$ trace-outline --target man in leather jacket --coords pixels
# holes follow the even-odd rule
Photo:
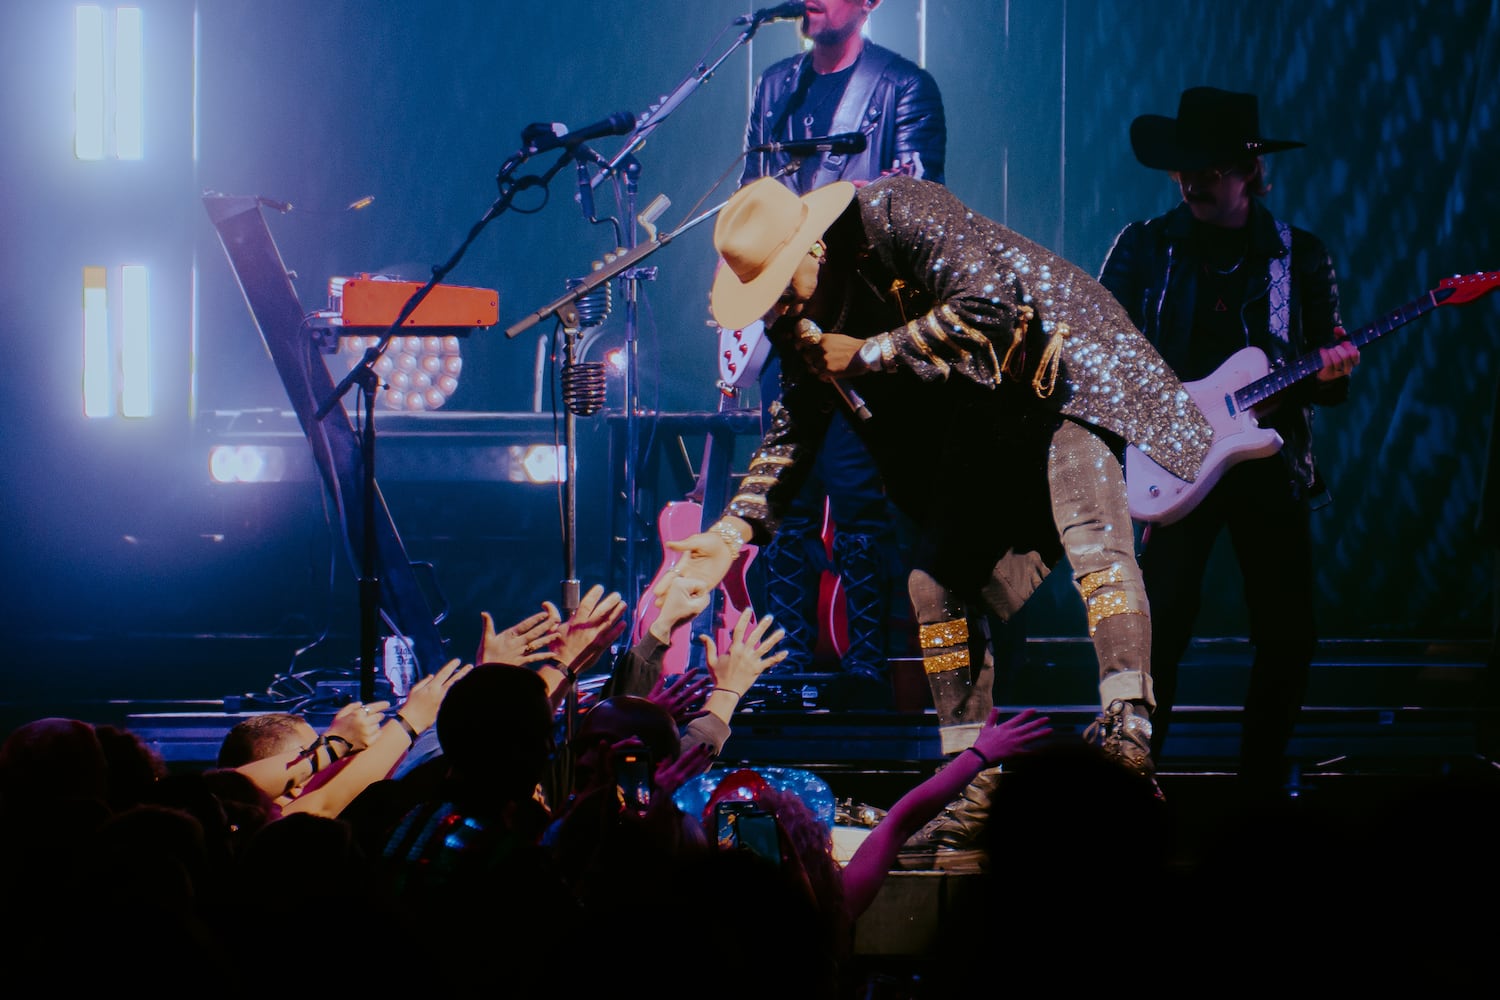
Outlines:
[[[1255,654],[1242,718],[1241,773],[1250,792],[1273,794],[1287,776],[1286,752],[1304,696],[1317,643],[1309,512],[1329,499],[1314,465],[1312,443],[1313,406],[1343,403],[1359,351],[1343,340],[1334,267],[1325,244],[1313,234],[1280,221],[1259,200],[1266,191],[1264,155],[1304,145],[1261,136],[1256,97],[1199,86],[1182,93],[1177,119],[1144,114],[1131,127],[1132,146],[1140,163],[1169,172],[1182,191],[1183,203],[1159,217],[1126,225],[1107,256],[1100,278],[1181,379],[1229,391],[1243,384],[1219,386],[1213,376],[1232,355],[1248,347],[1261,350],[1272,370],[1313,351],[1321,351],[1322,366],[1315,378],[1282,391],[1258,423],[1279,433],[1283,443],[1277,453],[1228,464],[1220,480],[1183,517],[1146,526],[1141,561],[1153,618],[1152,674],[1158,703],[1153,722],[1153,753],[1160,759],[1176,694],[1178,665],[1190,641],[1200,607],[1205,569],[1218,535],[1227,527],[1241,573]]]
[[[896,585],[905,571],[908,534],[886,496],[878,471],[844,412],[832,420],[818,461],[760,561],[765,574],[765,610],[786,631],[784,672],[812,671],[820,629],[842,655],[839,675],[825,692],[824,707],[880,709],[892,707],[888,660],[912,642],[899,626],[908,620]],[[910,60],[864,39],[862,29],[881,0],[810,0],[800,29],[813,48],[773,64],[760,76],[746,130],[746,150],[768,143],[855,132],[867,137],[864,151],[796,156],[786,151],[748,153],[740,185],[771,175],[799,194],[841,179],[862,184],[893,170],[942,183],[946,132],[941,94],[932,76]],[[832,562],[842,593],[846,636],[835,636],[832,612],[819,613],[823,581],[825,497],[832,526]],[[781,359],[772,353],[758,378],[764,423],[769,423],[769,406],[781,396]]]

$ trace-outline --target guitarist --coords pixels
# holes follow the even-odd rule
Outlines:
[[[746,132],[746,147],[859,131],[868,137],[865,150],[853,153],[751,153],[746,159],[740,185],[781,172],[797,158],[801,166],[780,181],[799,194],[841,179],[862,184],[894,169],[942,183],[947,132],[941,95],[933,76],[912,61],[864,39],[864,27],[881,0],[815,0],[807,5],[799,30],[812,48],[772,64],[759,77]],[[765,609],[786,632],[784,672],[810,672],[818,639],[820,581],[826,560],[823,541],[825,497],[831,508],[833,564],[842,585],[847,625],[847,647],[825,701],[836,708],[890,709],[892,697],[887,660],[899,638],[889,623],[906,618],[904,593],[895,592],[905,573],[903,535],[872,458],[852,426],[853,415],[836,411],[815,467],[762,556],[765,579]],[[770,426],[770,408],[781,399],[781,363],[774,351],[759,376],[763,424]]]
[[[1100,279],[1185,383],[1207,378],[1231,355],[1249,346],[1264,351],[1272,368],[1317,349],[1324,364],[1314,379],[1286,390],[1259,423],[1278,432],[1284,443],[1279,453],[1231,467],[1198,506],[1179,521],[1147,526],[1140,560],[1153,623],[1151,667],[1157,705],[1153,720],[1152,752],[1158,759],[1168,731],[1180,660],[1190,641],[1200,606],[1206,565],[1218,535],[1227,527],[1239,566],[1255,652],[1243,714],[1239,773],[1246,793],[1275,795],[1287,776],[1285,753],[1304,697],[1317,641],[1310,512],[1329,503],[1328,491],[1315,470],[1312,447],[1313,407],[1344,402],[1360,352],[1343,338],[1334,265],[1321,239],[1276,217],[1260,200],[1268,191],[1264,155],[1302,147],[1302,142],[1264,138],[1254,95],[1197,86],[1181,94],[1177,117],[1139,115],[1129,129],[1134,154],[1145,167],[1166,171],[1181,192],[1182,202],[1164,215],[1125,226],[1106,257]]]

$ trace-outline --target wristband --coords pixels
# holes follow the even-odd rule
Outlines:
[[[398,713],[393,717],[401,726],[405,731],[408,737],[410,746],[414,746],[418,738],[418,732],[404,716]]]
[[[985,769],[995,766],[997,762],[993,762],[987,759],[982,752],[977,749],[978,748],[972,745],[966,748],[966,752],[973,752],[979,759],[982,763]]]
[[[319,736],[315,741],[299,751],[298,755],[289,761],[286,766],[288,770],[305,760],[311,760],[311,774],[315,775],[319,770],[321,765],[318,756],[319,749],[328,745],[325,737]],[[332,751],[330,747],[330,756],[332,759]]]
[[[325,744],[328,750],[330,758],[330,762],[337,761],[340,757],[334,746],[335,741],[343,745],[344,749],[344,756],[347,756],[355,750],[352,741],[336,734],[327,734],[323,738]]]

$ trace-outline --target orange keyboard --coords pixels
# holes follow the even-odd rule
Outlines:
[[[328,326],[389,328],[414,293],[426,283],[379,278],[366,273],[353,277],[334,277],[329,281],[329,309],[318,316]],[[411,315],[402,323],[402,328],[477,328],[494,326],[498,321],[498,291],[493,289],[437,284],[431,289]]]

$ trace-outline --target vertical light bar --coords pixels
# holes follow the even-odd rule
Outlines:
[[[199,343],[199,276],[198,269],[195,264],[190,270],[190,280],[191,284],[190,297],[188,364],[188,406],[190,419],[197,419],[197,354]]]
[[[133,7],[121,7],[116,14],[115,63],[115,152],[120,160],[140,160],[143,155],[143,38],[141,9]]]
[[[104,69],[104,26],[102,9],[95,5],[79,5],[75,12],[75,156],[81,160],[101,160],[104,154],[105,98]]]
[[[105,267],[86,266],[83,270],[83,380],[84,412],[87,417],[109,417],[112,413],[112,367],[108,339],[108,320]]]
[[[195,3],[193,17],[192,84],[192,102],[190,126],[192,131],[191,136],[192,161],[195,165],[199,160],[199,117],[201,29],[199,10]]]
[[[149,381],[150,364],[149,351],[149,281],[146,267],[142,265],[125,265],[121,269],[121,412],[126,417],[148,417],[152,411],[151,389]]]

